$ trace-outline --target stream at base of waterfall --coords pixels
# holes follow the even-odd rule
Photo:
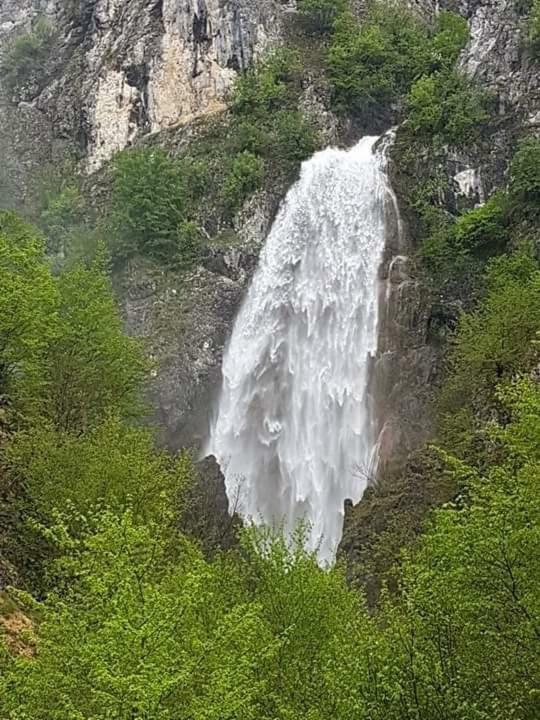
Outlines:
[[[231,510],[239,513],[246,521],[283,527],[289,535],[301,521],[306,522],[308,549],[316,551],[321,565],[333,561],[342,534],[345,499],[358,503],[376,467],[377,427],[370,389],[370,369],[377,349],[379,310],[379,272],[385,247],[387,204],[392,195],[385,169],[384,151],[378,151],[377,137],[366,137],[348,151],[331,148],[318,153],[303,164],[299,181],[288,192],[263,248],[257,270],[237,318],[223,362],[223,382],[217,411],[211,430],[207,453],[215,455],[224,473]]]

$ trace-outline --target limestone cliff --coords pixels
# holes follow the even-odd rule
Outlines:
[[[49,24],[51,33],[46,61],[23,86],[10,93],[4,91],[0,107],[0,151],[4,160],[3,185],[9,185],[9,200],[18,205],[26,198],[28,178],[47,161],[56,162],[67,152],[79,158],[86,173],[97,170],[118,151],[132,144],[141,136],[185,123],[195,117],[223,109],[228,92],[237,74],[257,56],[280,40],[281,24],[286,7],[275,0],[186,0],[84,0],[70,3],[35,0],[3,0],[0,4],[0,57],[14,38],[30,30],[39,17]]]

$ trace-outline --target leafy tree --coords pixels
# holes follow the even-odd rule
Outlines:
[[[407,125],[415,134],[426,137],[435,137],[452,144],[462,144],[478,136],[481,127],[488,119],[488,96],[470,81],[452,70],[422,76],[413,84],[407,98]]]
[[[350,711],[364,704],[350,693],[340,669],[342,657],[352,659],[363,627],[369,628],[369,620],[337,571],[323,572],[300,547],[288,549],[282,540],[256,539],[250,532],[245,540],[243,558],[219,558],[208,564],[188,542],[178,538],[174,554],[157,525],[138,526],[129,512],[118,517],[107,512],[94,519],[95,531],[74,544],[65,526],[53,529],[70,553],[60,563],[68,583],[62,596],[51,596],[41,609],[44,619],[38,630],[36,658],[17,658],[5,672],[2,714],[7,718],[131,718],[135,716],[199,720],[265,720],[304,717],[321,720],[331,714],[339,720],[350,718]],[[357,672],[362,666],[356,660],[349,670]],[[368,687],[363,675],[356,682]]]
[[[56,511],[65,511],[69,506],[75,519],[92,513],[96,507],[106,507],[118,514],[130,509],[134,521],[163,522],[164,508],[173,508],[181,503],[180,495],[191,481],[192,470],[190,458],[186,455],[175,461],[166,453],[155,450],[151,433],[146,429],[127,426],[116,418],[110,417],[84,435],[78,436],[66,431],[59,432],[49,427],[34,427],[16,435],[5,452],[10,475],[25,487],[28,511],[39,517],[52,519]]]
[[[143,148],[119,153],[114,160],[114,175],[112,200],[115,237],[112,249],[114,259],[128,259],[137,254],[149,256],[163,263],[191,265],[198,253],[193,248],[197,244],[193,226],[194,194],[199,186],[198,168],[171,158],[161,148]]]
[[[470,406],[480,418],[491,415],[497,408],[495,391],[498,383],[532,367],[537,359],[535,340],[540,328],[540,273],[538,265],[529,248],[525,247],[509,256],[502,256],[491,261],[487,275],[487,294],[477,310],[462,316],[450,358],[450,372],[443,388],[441,399],[441,409],[445,416],[443,437],[454,447],[458,442],[457,437],[461,437],[470,443],[473,439],[472,428],[469,424],[463,425],[459,411]]]
[[[98,423],[112,411],[126,417],[137,416],[141,410],[139,395],[146,368],[141,347],[137,341],[125,335],[109,281],[98,263],[89,269],[79,266],[61,275],[56,281],[60,298],[56,336],[47,349],[45,377],[48,387],[47,400],[43,412],[60,431],[81,432]]]
[[[510,173],[510,191],[511,197],[519,206],[522,211],[525,209],[536,215],[540,206],[540,140],[536,138],[529,138],[520,143],[511,164]]]
[[[454,462],[454,469],[466,491],[467,500],[437,512],[433,528],[425,537],[417,554],[406,565],[404,574],[405,646],[403,683],[411,710],[430,718],[439,707],[450,717],[471,719],[520,717],[530,720],[538,715],[540,704],[537,681],[540,677],[540,659],[538,652],[540,609],[538,594],[540,571],[537,548],[540,541],[537,493],[539,474],[537,437],[531,430],[530,422],[537,428],[540,409],[538,389],[527,380],[512,386],[502,394],[511,419],[505,427],[488,425],[485,430],[499,443],[499,462],[494,462],[484,475]],[[491,672],[484,672],[488,662]]]
[[[83,540],[62,567],[75,581],[66,597],[52,597],[43,609],[45,619],[40,628],[35,659],[18,658],[4,679],[3,716],[11,718],[108,718],[153,717],[183,719],[256,718],[253,703],[265,682],[256,670],[277,651],[255,604],[236,602],[237,582],[225,565],[209,566],[189,543],[180,540],[174,562],[158,525],[141,526],[134,523],[129,511],[120,517],[107,513],[96,519],[96,532]],[[69,540],[66,530],[58,527],[57,534]]]
[[[328,73],[338,108],[361,114],[373,113],[388,114],[389,107],[398,103],[404,94],[408,92],[412,83],[424,74],[450,69],[467,39],[467,21],[451,13],[441,13],[434,31],[431,35],[426,26],[408,10],[397,5],[381,5],[376,3],[371,5],[366,20],[361,24],[350,11],[340,13],[334,23],[331,41],[327,57]]]
[[[17,400],[19,407],[24,408],[34,404],[43,388],[45,381],[43,369],[45,351],[57,334],[57,322],[59,306],[58,290],[44,260],[44,241],[32,228],[24,223],[14,213],[2,212],[0,216],[0,328],[0,393],[7,393]]]

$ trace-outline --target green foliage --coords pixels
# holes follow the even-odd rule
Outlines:
[[[422,52],[426,46],[427,34],[422,25],[412,19],[409,13],[390,7],[384,20],[382,13],[371,17],[361,26],[351,12],[344,13],[336,20],[328,55],[328,70],[338,108],[364,113],[372,111],[394,102],[423,68]]]
[[[59,300],[58,290],[44,260],[44,242],[31,227],[23,223],[15,214],[4,212],[0,214],[0,323],[0,394],[18,395],[21,405],[28,405],[42,392],[45,381],[44,374],[45,353],[56,334]]]
[[[237,81],[233,96],[233,110],[235,117],[231,130],[231,141],[237,151],[253,153],[263,159],[266,165],[272,165],[289,179],[292,172],[297,170],[299,163],[309,157],[317,147],[317,138],[313,128],[297,108],[301,87],[301,63],[299,53],[288,50],[281,50],[270,56],[258,66],[250,70]]]
[[[451,68],[457,60],[462,49],[466,46],[469,36],[468,25],[466,19],[452,12],[443,11],[438,14],[436,20],[435,30],[431,40],[432,70],[447,68]]]
[[[59,429],[79,432],[99,422],[111,411],[126,417],[132,416],[140,411],[138,393],[145,371],[142,352],[138,343],[123,334],[122,325],[107,276],[97,261],[91,268],[76,267],[54,279],[44,257],[44,243],[29,226],[24,225],[14,214],[2,213],[0,217],[0,277],[3,290],[0,302],[0,352],[2,391],[11,394],[14,407],[28,418],[46,417]]]
[[[540,58],[540,0],[533,0],[530,11],[528,23],[528,43],[533,55],[536,59]]]
[[[179,565],[170,563],[158,525],[140,526],[134,524],[130,514],[119,517],[107,514],[98,519],[96,533],[84,541],[72,564],[71,574],[79,578],[66,601],[51,599],[40,635],[39,653],[35,660],[18,659],[6,681],[7,694],[4,698],[8,717],[53,717],[68,720],[87,717],[128,719],[133,717],[188,718],[219,718],[217,703],[230,718],[241,717],[242,708],[262,684],[255,671],[255,661],[273,652],[268,637],[259,621],[256,607],[231,607],[225,595],[227,587],[234,598],[234,580],[225,574],[214,573],[187,543],[181,544]]]
[[[171,554],[158,525],[138,526],[129,512],[120,516],[107,513],[93,520],[97,530],[77,544],[61,566],[73,580],[67,596],[50,598],[43,609],[45,619],[39,630],[38,653],[34,659],[18,658],[4,675],[3,717],[108,718],[156,717],[192,720],[265,720],[304,717],[320,720],[329,716],[344,720],[363,702],[353,698],[337,668],[352,654],[361,630],[370,626],[359,599],[348,591],[338,571],[323,572],[298,545],[289,551],[283,541],[247,534],[242,555],[234,560],[219,558],[208,564],[186,541],[178,540],[176,553]],[[55,530],[69,540],[68,529]],[[361,674],[357,682],[368,685]],[[363,665],[356,660],[355,671]]]
[[[530,138],[521,142],[511,164],[510,175],[510,194],[513,201],[519,204],[521,211],[526,210],[533,214],[538,214],[540,206],[540,139]]]
[[[419,256],[432,284],[440,289],[457,281],[463,286],[468,281],[472,286],[477,284],[485,263],[489,258],[501,253],[505,248],[509,240],[509,215],[506,196],[502,194],[495,194],[486,203],[459,216],[455,220],[445,213],[428,204],[422,205],[421,214],[423,225],[424,238],[419,249]]]
[[[247,150],[234,157],[230,173],[226,179],[222,190],[224,202],[227,207],[232,214],[241,207],[243,201],[254,191],[260,186],[264,172],[264,164],[261,158]]]
[[[484,204],[459,216],[455,222],[454,233],[457,243],[467,252],[482,257],[488,257],[498,253],[503,250],[508,240],[508,218],[506,198],[503,193],[494,195]]]
[[[151,257],[165,264],[179,264],[189,267],[197,258],[199,251],[196,234],[191,223],[193,216],[194,195],[199,184],[198,169],[188,163],[173,159],[161,148],[143,148],[120,153],[115,158],[112,202],[113,210],[113,220],[117,233],[112,251],[114,259],[128,259],[137,254]]]
[[[488,96],[477,88],[472,81],[452,70],[440,71],[430,75],[424,75],[413,84],[407,98],[407,126],[416,135],[430,138],[434,137],[451,144],[460,145],[472,140],[479,135],[479,131],[488,118]]]
[[[33,78],[39,82],[43,75],[43,67],[48,57],[54,32],[48,22],[43,19],[37,19],[31,32],[16,37],[9,45],[3,58],[1,67],[4,84],[11,92]]]
[[[305,26],[308,31],[315,34],[324,34],[330,31],[337,16],[347,9],[347,0],[299,0],[298,5],[298,9],[300,12]]]
[[[461,318],[451,357],[451,372],[444,386],[441,404],[442,411],[447,415],[446,424],[456,425],[453,415],[463,407],[470,405],[480,413],[491,413],[495,404],[497,384],[533,367],[537,357],[535,341],[540,330],[540,270],[529,249],[526,247],[509,256],[502,256],[491,261],[487,276],[487,295],[477,310]],[[471,428],[465,428],[465,434],[469,434]]]
[[[120,515],[129,509],[135,522],[164,522],[164,509],[174,507],[179,501],[180,493],[189,483],[192,472],[189,456],[183,456],[174,462],[167,453],[154,451],[152,435],[147,429],[125,426],[118,418],[111,417],[82,436],[44,426],[34,427],[16,435],[7,451],[10,476],[24,486],[29,508],[38,516],[51,519],[56,511],[65,511],[68,507],[74,518],[91,514],[98,507],[105,507]]]
[[[47,238],[48,252],[65,255],[69,252],[73,232],[84,224],[85,201],[77,185],[68,185],[58,192],[47,195],[45,206],[40,215],[40,225]]]
[[[95,265],[89,269],[79,266],[61,275],[57,281],[60,299],[56,336],[47,349],[45,377],[48,387],[46,405],[43,412],[59,430],[80,432],[98,423],[111,411],[126,417],[139,415],[141,408],[139,397],[140,387],[146,370],[141,347],[137,341],[125,335],[109,281],[104,271]]]
[[[431,34],[425,25],[408,10],[398,5],[384,6],[373,4],[366,19],[361,25],[350,11],[341,13],[334,22],[332,37],[327,59],[329,75],[338,109],[345,109],[361,115],[374,112],[380,115],[387,113],[390,106],[397,103],[419,77],[430,72],[447,70],[455,61],[467,38],[467,22],[451,13],[443,13],[439,16],[435,30]]]
[[[294,51],[284,49],[275,52],[267,57],[259,64],[248,69],[237,81],[233,92],[232,103],[233,110],[237,115],[250,118],[257,117],[267,120],[266,116],[285,107],[294,105],[296,95],[295,91],[298,87],[302,67],[299,54]]]

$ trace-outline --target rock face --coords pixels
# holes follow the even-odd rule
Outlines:
[[[151,372],[149,400],[161,444],[173,449],[190,446],[202,451],[208,433],[213,407],[220,385],[223,350],[249,278],[256,262],[257,246],[238,248],[216,249],[207,259],[204,265],[186,275],[179,276],[144,264],[132,265],[118,277],[118,292],[128,332],[142,339],[151,358],[157,363]]]
[[[46,162],[58,161],[60,150],[77,154],[86,172],[96,171],[115,153],[144,135],[182,124],[195,117],[223,109],[226,97],[237,74],[262,52],[279,41],[285,5],[273,0],[83,0],[79,3],[58,3],[42,0],[3,0],[0,6],[0,57],[9,47],[9,43],[18,35],[30,31],[36,18],[43,18],[49,25],[51,35],[45,67],[40,69],[40,83],[33,78],[2,98],[0,105],[0,126],[12,128],[10,134],[0,140],[0,151],[14,169],[21,157],[27,157],[15,179],[9,174],[10,182],[15,186],[8,199],[19,205],[25,194],[29,177]],[[13,127],[20,129],[13,141]]]
[[[444,356],[444,337],[456,322],[460,312],[471,300],[465,289],[438,297],[429,292],[413,259],[417,241],[414,220],[408,214],[406,199],[410,186],[436,175],[440,180],[440,207],[451,212],[483,203],[497,189],[505,186],[509,164],[518,140],[525,135],[540,134],[540,75],[538,62],[534,63],[528,53],[525,40],[526,18],[520,14],[519,5],[506,0],[449,0],[443,3],[421,0],[413,4],[428,21],[441,9],[457,11],[469,20],[470,40],[459,61],[459,68],[492,94],[498,115],[489,138],[460,151],[450,147],[443,148],[435,158],[428,152],[416,156],[408,175],[404,175],[401,160],[407,148],[400,145],[400,132],[393,151],[390,169],[397,198],[402,210],[402,229],[392,232],[382,273],[384,310],[382,318],[379,352],[374,371],[374,391],[378,399],[381,430],[380,441],[381,461],[378,481],[356,507],[348,506],[341,552],[347,563],[349,575],[366,586],[372,603],[376,600],[380,578],[398,558],[401,545],[411,540],[421,529],[425,512],[452,497],[453,488],[431,457],[414,454],[433,435],[435,424],[431,404],[441,373]],[[386,546],[393,538],[396,547]]]

